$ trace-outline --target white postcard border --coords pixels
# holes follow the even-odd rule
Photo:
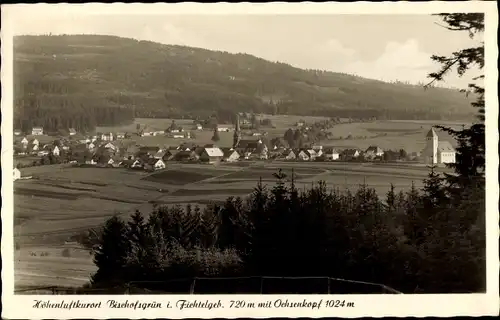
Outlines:
[[[371,3],[366,2],[344,3],[302,3],[234,4],[222,3],[203,5],[195,3],[165,4],[103,4],[95,3],[78,5],[56,4],[14,5],[2,5],[2,79],[2,127],[2,236],[1,247],[3,268],[2,273],[2,317],[13,319],[25,318],[34,319],[50,318],[54,319],[85,318],[103,319],[112,318],[203,318],[224,317],[228,318],[245,317],[344,317],[420,316],[497,315],[499,310],[498,209],[498,132],[497,128],[498,110],[498,72],[496,63],[498,55],[496,32],[498,24],[498,14],[495,2],[470,1],[466,2],[440,2],[430,1],[413,3],[407,2],[393,2]],[[487,205],[486,216],[487,242],[487,294],[398,295],[161,295],[147,295],[87,296],[14,295],[13,234],[13,186],[12,175],[13,161],[12,62],[12,29],[15,25],[16,15],[27,12],[50,15],[73,14],[193,14],[426,14],[443,12],[485,12],[486,98],[486,160]],[[327,300],[343,300],[354,303],[354,307],[334,308],[229,308],[230,300],[243,300],[247,303],[279,300],[320,302],[325,305]],[[61,309],[33,308],[34,300],[51,301],[51,303],[76,301],[103,304],[101,309]],[[107,307],[108,300],[149,303],[155,301],[166,305],[169,300],[172,308],[139,310],[131,308],[119,309]],[[225,308],[179,310],[175,304],[181,299],[216,302],[220,300]]]

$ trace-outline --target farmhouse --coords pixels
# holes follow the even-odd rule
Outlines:
[[[32,130],[32,135],[42,135],[44,134],[43,127],[33,127]]]
[[[365,156],[372,159],[376,157],[379,157],[383,156],[384,152],[382,149],[377,146],[370,146],[365,152]]]
[[[18,168],[14,168],[13,171],[13,180],[15,181],[21,178],[21,173],[19,169]]]
[[[332,148],[326,148],[324,149],[323,150],[323,155],[326,160],[338,160],[340,156],[339,152],[336,149]]]
[[[16,136],[20,136],[22,133],[22,131],[18,129],[14,130],[14,135]]]
[[[455,163],[456,159],[456,151],[451,144],[447,141],[439,141],[439,137],[434,128],[431,128],[426,137],[426,145],[422,152],[422,155],[426,164],[438,164]]]
[[[97,146],[92,142],[91,142],[87,144],[87,148],[90,150],[92,150]]]
[[[355,149],[346,149],[342,152],[342,156],[343,160],[352,160],[358,158],[361,154],[361,152],[359,150]]]
[[[197,129],[195,130],[203,130],[203,126],[201,124],[197,124],[195,128]]]
[[[308,161],[310,160],[310,156],[307,150],[300,150],[297,156],[298,159],[304,161]]]
[[[153,137],[154,136],[158,136],[163,135],[166,133],[163,131],[156,131],[152,132]]]
[[[139,168],[143,168],[144,166],[144,164],[142,160],[138,159],[136,159],[131,165],[130,167],[133,168],[137,169]]]
[[[231,128],[226,126],[218,126],[217,129],[217,131],[222,132],[230,132],[231,130]]]
[[[221,161],[224,155],[221,149],[217,148],[205,148],[200,156],[200,160],[204,162],[207,162],[211,164],[214,163]]]
[[[285,151],[283,155],[284,155],[284,159],[287,160],[294,160],[298,157],[297,156],[294,151],[290,149],[290,150]]]
[[[27,138],[25,136],[21,141],[21,145],[22,143],[25,148],[27,146],[29,142]]]
[[[116,138],[119,139],[124,139],[126,135],[124,132],[117,132],[116,134]]]
[[[308,153],[309,157],[309,158],[311,161],[315,160],[318,155],[317,154],[315,150],[311,149],[307,149],[306,152]]]
[[[323,146],[319,145],[320,146],[312,146],[312,151],[313,149],[316,154],[316,157],[321,157],[323,154]]]
[[[231,148],[223,148],[222,150],[224,154],[224,155],[222,160],[226,162],[232,162],[237,161],[240,157],[239,153],[235,150]]]
[[[35,138],[36,139],[33,139],[31,143],[33,144],[31,145],[37,145],[38,146],[39,145],[39,141]]]
[[[160,159],[156,159],[152,158],[154,159],[150,159],[144,163],[144,169],[149,170],[158,170],[165,169],[166,166],[164,162]]]
[[[75,129],[73,128],[69,128],[69,135],[72,136],[76,135],[77,133]]]

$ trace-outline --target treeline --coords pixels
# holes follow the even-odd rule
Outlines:
[[[436,293],[485,292],[485,266],[484,187],[478,185],[458,193],[449,192],[441,177],[432,171],[422,191],[412,187],[409,191],[396,193],[393,186],[383,200],[372,188],[362,184],[357,191],[329,190],[322,181],[308,189],[299,190],[295,184],[293,173],[290,184],[284,172],[275,173],[277,183],[271,189],[259,182],[252,195],[247,199],[229,197],[224,204],[213,204],[202,210],[197,206],[156,207],[147,219],[137,210],[128,223],[115,216],[108,220],[97,238],[81,240],[95,250],[95,263],[98,268],[91,281],[92,288],[110,288],[132,282],[146,290],[155,282],[194,277],[263,276],[303,277],[326,276],[384,284],[406,293]],[[166,286],[162,290],[175,292],[175,288]]]
[[[41,94],[15,99],[16,108],[14,114],[14,128],[22,130],[24,132],[29,133],[33,127],[43,127],[46,133],[54,133],[67,132],[68,128],[73,128],[80,132],[89,132],[94,130],[96,126],[109,126],[127,124],[133,122],[134,118],[134,110],[126,107],[103,107],[96,99],[92,100],[83,98],[77,99],[74,97],[70,98],[65,96],[49,96]]]

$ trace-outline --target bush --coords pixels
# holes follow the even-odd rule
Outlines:
[[[67,248],[66,248],[62,250],[62,256],[65,257],[71,257],[71,254],[69,249]]]

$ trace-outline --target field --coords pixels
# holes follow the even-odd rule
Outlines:
[[[318,144],[340,148],[356,148],[365,149],[372,145],[376,145],[384,149],[404,149],[408,152],[420,152],[425,146],[425,136],[433,125],[448,125],[457,129],[461,127],[462,123],[454,122],[428,121],[381,120],[367,123],[345,123],[336,125],[329,130],[332,134],[331,139],[320,141]],[[132,136],[131,140],[141,145],[158,146],[167,146],[178,145],[183,142],[193,142],[200,145],[210,144],[213,134],[211,130],[194,131],[195,139],[179,139],[162,136],[150,137],[144,137]],[[267,115],[257,115],[260,119],[270,118],[274,128],[262,127],[260,131],[266,131],[270,139],[274,137],[283,137],[285,132],[289,128],[295,128],[296,122],[302,119],[308,124],[327,119],[322,117],[279,116]],[[128,132],[136,132],[136,124],[146,125],[153,130],[163,130],[170,126],[172,119],[151,119],[137,118],[133,124],[120,127],[98,127],[97,131]],[[219,132],[220,140],[217,145],[221,147],[231,147],[233,139],[233,132]],[[182,126],[187,130],[191,130],[193,120],[175,119],[176,123]],[[445,133],[438,131],[440,138],[449,141],[454,145],[454,139]],[[351,138],[347,139],[350,134]]]
[[[273,174],[281,167],[290,179],[293,167],[296,185],[301,188],[306,187],[319,180],[324,180],[329,188],[349,189],[354,190],[363,182],[375,189],[382,198],[388,190],[391,182],[400,190],[408,189],[413,181],[418,188],[429,171],[425,166],[404,164],[347,163],[249,162],[249,161],[217,165],[167,163],[167,169],[153,173],[123,169],[70,167],[63,165],[40,166],[22,169],[22,176],[33,176],[32,180],[19,180],[15,182],[14,206],[15,240],[19,247],[16,253],[16,286],[43,285],[48,281],[54,284],[54,274],[67,276],[58,276],[57,286],[83,284],[94,267],[88,254],[74,249],[70,257],[60,257],[65,242],[74,234],[99,225],[112,215],[118,214],[125,218],[137,208],[146,214],[151,211],[153,204],[182,205],[189,203],[204,206],[213,201],[223,201],[229,196],[248,196],[261,178],[264,184],[272,185],[274,180]],[[396,149],[403,148],[408,152],[419,151],[424,147],[426,133],[432,125],[443,124],[430,121],[376,121],[368,123],[339,124],[331,129],[333,139],[320,142],[326,146],[366,148],[371,145],[377,145],[384,149]],[[270,118],[276,128],[267,130],[271,137],[280,136],[302,118],[309,124],[324,119],[318,117],[274,116],[264,115]],[[99,131],[125,131],[134,132],[137,124],[146,125],[153,130],[162,130],[170,125],[172,119],[136,119],[135,123],[125,127],[98,128]],[[144,145],[176,145],[185,140],[162,137],[141,137],[133,136],[133,140]],[[196,139],[190,140],[200,144],[211,143],[212,131],[196,131]],[[220,132],[219,146],[231,146],[233,133]],[[175,120],[179,124],[191,129],[192,120]],[[440,133],[440,138],[453,142],[451,138]],[[49,252],[49,255],[39,256],[41,252]],[[461,123],[446,123],[458,127]],[[350,134],[353,139],[345,139]]]
[[[244,162],[236,164],[209,165],[168,163],[168,169],[152,173],[124,169],[71,167],[62,165],[42,166],[22,169],[22,176],[33,176],[32,180],[17,180],[14,186],[15,223],[16,261],[16,287],[41,286],[48,284],[63,286],[83,285],[94,268],[89,253],[79,249],[76,243],[69,244],[70,255],[62,257],[62,253],[72,235],[99,225],[112,215],[118,214],[125,218],[137,208],[146,214],[150,212],[154,203],[167,205],[192,203],[203,206],[213,201],[222,201],[231,195],[244,197],[252,192],[260,177],[267,186],[273,186],[273,174],[280,167],[290,177],[293,170],[298,188],[308,187],[315,181],[324,180],[329,188],[354,189],[365,182],[382,196],[388,191],[390,181],[399,189],[408,189],[413,181],[419,187],[428,170],[423,166],[341,163]]]

